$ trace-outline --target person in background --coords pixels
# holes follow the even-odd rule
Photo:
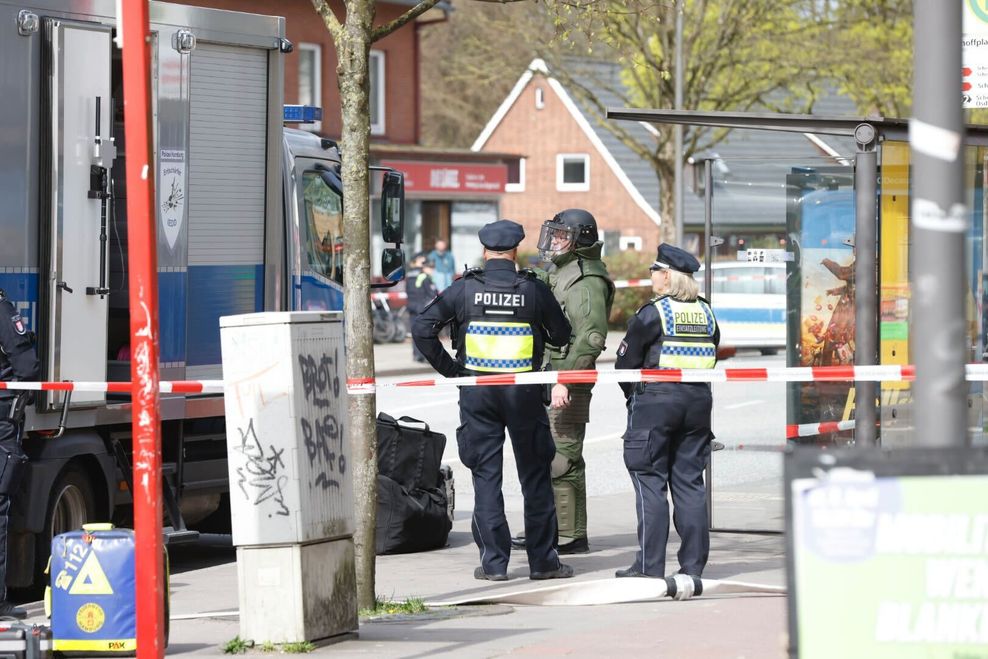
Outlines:
[[[433,281],[434,266],[433,262],[421,253],[413,257],[412,268],[406,281],[407,308],[411,325],[413,326],[417,317],[436,296],[439,292]],[[426,358],[422,354],[413,340],[412,346],[414,362],[426,362]]]
[[[433,261],[435,270],[432,276],[436,287],[441,292],[452,283],[455,276],[456,270],[455,258],[449,250],[447,241],[440,238],[435,241],[434,248],[426,257]]]
[[[674,524],[682,542],[678,553],[679,573],[689,575],[698,583],[708,558],[710,539],[703,472],[710,454],[713,435],[711,428],[712,395],[709,383],[684,382],[621,383],[627,402],[628,417],[624,441],[624,458],[636,496],[638,550],[632,567],[615,572],[617,577],[665,577],[666,546],[669,530],[669,507],[666,487],[671,488]],[[692,275],[700,268],[696,257],[673,245],[661,244],[650,272],[656,297],[640,308],[628,323],[627,334],[618,349],[615,369],[712,369],[716,365],[720,331],[709,303],[698,295],[698,284]]]

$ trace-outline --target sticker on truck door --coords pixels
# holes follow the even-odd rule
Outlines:
[[[160,203],[160,214],[163,232],[168,243],[170,249],[174,249],[184,221],[186,181],[185,176],[185,150],[170,150],[162,149],[160,157],[159,195]]]

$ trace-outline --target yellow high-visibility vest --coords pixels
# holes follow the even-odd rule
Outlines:
[[[712,369],[716,364],[716,346],[713,339],[716,328],[716,321],[708,304],[702,298],[692,302],[682,302],[664,295],[654,302],[660,316],[663,334],[659,341],[657,368],[678,369]]]
[[[465,335],[465,366],[471,370],[494,373],[506,373],[533,371],[534,336],[531,324],[524,322],[490,321],[474,321],[469,322]]]

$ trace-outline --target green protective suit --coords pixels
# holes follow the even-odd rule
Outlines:
[[[595,369],[597,356],[604,350],[608,327],[608,320],[614,297],[614,286],[601,258],[602,242],[580,248],[552,259],[557,268],[551,273],[539,272],[540,276],[550,287],[573,327],[569,344],[560,350],[551,349],[547,352],[549,367],[554,371]],[[567,408],[549,411],[550,426],[556,447],[556,455],[552,464],[553,487],[555,496],[560,538],[587,538],[586,489],[586,475],[583,448],[593,385],[568,385],[571,401]]]

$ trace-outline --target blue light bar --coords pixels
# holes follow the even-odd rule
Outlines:
[[[283,119],[284,123],[313,123],[322,120],[322,110],[320,107],[301,105],[285,105],[283,111]]]

